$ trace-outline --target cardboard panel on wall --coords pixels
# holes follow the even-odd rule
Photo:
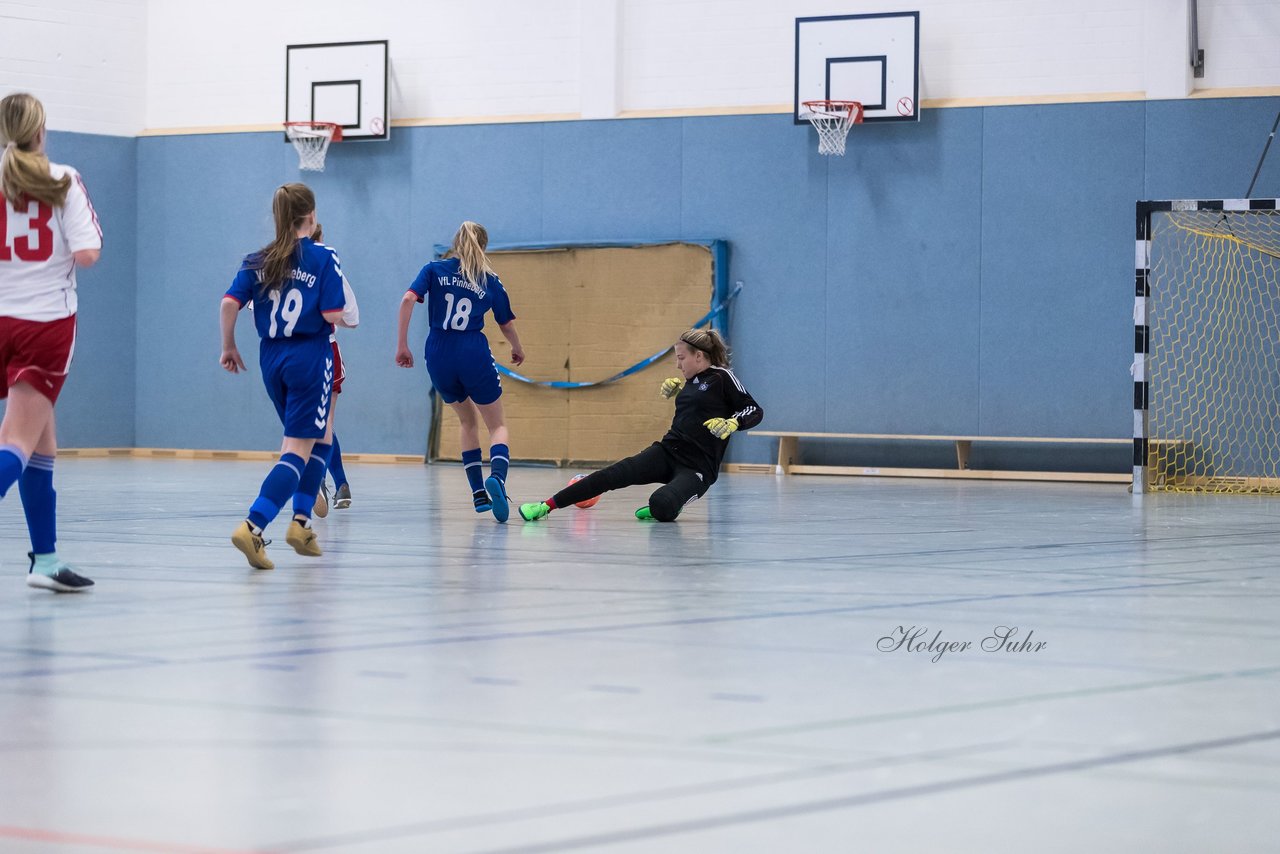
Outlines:
[[[492,261],[510,295],[527,360],[518,372],[537,381],[595,382],[617,373],[664,349],[708,310],[713,290],[713,261],[710,247],[694,244],[652,245],[493,252]],[[504,377],[502,397],[514,459],[600,464],[631,454],[661,437],[671,422],[672,404],[656,394],[662,379],[675,373],[674,358],[670,356],[611,385],[569,390],[541,388]],[[445,408],[438,438],[438,459],[460,460],[458,421],[451,409]],[[485,328],[496,359],[510,367],[510,348],[496,326]]]

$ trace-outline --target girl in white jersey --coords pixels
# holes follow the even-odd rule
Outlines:
[[[56,555],[56,495],[52,483],[56,446],[55,404],[69,368],[74,347],[76,319],[76,267],[89,267],[99,259],[103,234],[79,174],[71,167],[49,162],[45,154],[45,114],[42,104],[32,94],[14,93],[0,101],[0,247],[0,397],[8,400],[0,430],[0,498],[17,482],[32,543],[28,585],[60,592],[78,592],[94,584],[74,571]]]

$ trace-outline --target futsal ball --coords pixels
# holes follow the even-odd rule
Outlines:
[[[586,509],[595,505],[599,500],[600,496],[597,495],[589,499],[580,502],[576,502],[575,506],[582,509]],[[570,485],[580,480],[587,476],[582,474],[577,474],[567,483]]]

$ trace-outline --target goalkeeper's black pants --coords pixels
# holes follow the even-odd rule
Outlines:
[[[665,522],[674,521],[686,504],[704,494],[709,485],[697,471],[675,462],[661,444],[656,442],[643,451],[631,457],[624,459],[571,484],[553,496],[556,508],[563,508],[609,491],[640,484],[659,483],[665,484],[651,494],[648,505],[653,519]]]

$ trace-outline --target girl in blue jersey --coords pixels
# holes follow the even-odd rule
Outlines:
[[[264,530],[292,495],[294,515],[285,539],[301,555],[317,556],[322,553],[310,524],[310,515],[327,463],[331,438],[331,391],[333,360],[329,337],[333,323],[342,324],[345,301],[341,268],[335,251],[310,239],[316,228],[315,195],[305,184],[293,183],[278,187],[272,203],[276,234],[271,244],[247,256],[221,303],[222,367],[235,374],[246,367],[235,345],[234,330],[238,310],[252,302],[255,326],[261,338],[260,366],[264,384],[285,429],[281,457],[266,477],[244,523],[238,526],[230,539],[255,569],[275,568],[265,552]]]
[[[463,221],[445,258],[424,266],[402,299],[399,316],[396,364],[408,368],[415,364],[406,339],[414,304],[427,301],[430,331],[425,344],[425,361],[432,383],[443,400],[452,407],[460,420],[462,457],[477,513],[491,510],[500,523],[509,518],[509,502],[505,485],[509,462],[508,435],[502,407],[500,380],[488,342],[482,331],[485,314],[490,311],[512,349],[512,362],[519,367],[526,358],[516,331],[510,301],[485,252],[488,240],[487,230],[475,222]],[[483,479],[477,415],[483,419],[490,436],[490,478]]]

